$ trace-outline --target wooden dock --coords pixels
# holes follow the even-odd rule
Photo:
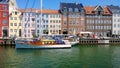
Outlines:
[[[2,38],[4,39],[0,39],[0,46],[15,46],[15,40],[10,38]]]

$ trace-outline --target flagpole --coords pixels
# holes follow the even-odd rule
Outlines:
[[[40,20],[40,30],[39,37],[41,37],[42,33],[42,0],[40,2],[40,11],[41,15]]]

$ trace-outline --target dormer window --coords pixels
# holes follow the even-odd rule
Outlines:
[[[101,11],[98,11],[98,15],[102,14],[101,13]]]
[[[15,11],[15,15],[17,15],[17,11]]]
[[[79,12],[78,8],[75,8],[75,12]]]
[[[69,12],[73,12],[72,8],[69,8]]]
[[[94,11],[91,12],[94,13]]]
[[[81,12],[83,13],[84,11],[82,8]]]
[[[65,7],[64,6],[63,12],[67,12],[67,8]]]
[[[90,13],[90,11],[87,11],[87,13]]]

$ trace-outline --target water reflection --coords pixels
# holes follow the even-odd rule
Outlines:
[[[0,68],[26,68],[24,67],[31,68],[49,68],[47,67],[52,68],[119,68],[120,66],[120,53],[120,46],[105,46],[101,45],[103,46],[77,46],[73,47],[70,49],[26,49],[16,49],[8,47],[9,48],[4,48],[0,47]]]

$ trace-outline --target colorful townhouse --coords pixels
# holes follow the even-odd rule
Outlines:
[[[46,9],[43,9],[42,12],[42,23],[40,20],[41,14],[40,10],[37,10],[36,13],[36,34],[37,36],[42,35],[56,35],[61,34],[61,16],[58,10],[52,10],[48,9],[50,10]],[[41,34],[40,35],[40,33],[41,33]]]
[[[35,13],[36,14],[35,12],[37,11],[34,9],[25,9],[24,11],[23,9],[23,13],[22,26],[22,38],[33,38],[33,36],[35,33],[35,26],[36,20],[35,22],[36,17]]]
[[[22,11],[18,9],[13,9],[10,15],[9,16],[9,37],[15,37],[19,38],[22,37]]]
[[[110,5],[108,6],[109,8],[112,12],[112,34],[115,35],[120,35],[120,7],[118,6]]]
[[[9,31],[9,9],[8,0],[0,0],[0,35],[1,39],[3,37],[8,37]]]
[[[106,7],[100,7],[102,6],[98,5],[94,7],[92,6],[84,6],[85,12],[85,23],[86,29],[84,30],[92,32],[96,35],[99,36],[110,36],[112,31],[112,13],[109,9],[109,8],[105,6]]]
[[[61,24],[62,22],[61,26],[62,32],[61,30],[62,34],[76,34],[82,31],[85,31],[85,23],[83,22],[85,22],[84,18],[85,20],[85,13],[83,5],[80,3],[60,3],[60,7],[61,17],[61,22],[62,20]]]
[[[17,0],[9,0],[9,14],[11,14],[14,9],[18,9],[18,7],[16,1]]]

